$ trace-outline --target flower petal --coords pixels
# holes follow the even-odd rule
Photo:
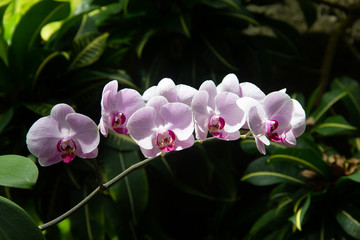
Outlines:
[[[102,94],[103,94],[108,91],[109,91],[114,94],[118,91],[118,82],[117,80],[113,80],[111,81],[104,86]]]
[[[195,131],[201,131],[203,133],[197,132],[196,132],[197,138],[203,141],[206,137],[208,129],[207,128],[208,123],[210,115],[208,111],[207,102],[208,104],[208,96],[209,98],[208,92],[204,90],[201,90],[197,92],[193,98],[191,105],[191,106],[193,113],[195,123],[198,127],[198,130]]]
[[[240,138],[240,131],[235,131],[237,132],[227,133],[227,136],[224,138],[222,139],[225,140],[231,141],[236,140]]]
[[[256,137],[257,136],[265,135],[266,133],[265,117],[265,113],[263,109],[259,107],[255,106],[254,106],[250,108],[248,112],[248,120],[247,118],[248,125],[250,129]]]
[[[150,100],[153,97],[158,95],[157,92],[157,86],[153,86],[151,87],[146,90],[145,91],[142,96],[144,101],[146,102]]]
[[[294,136],[297,137],[303,134],[305,130],[306,126],[306,115],[304,110],[301,105],[297,100],[293,99],[292,100],[293,104],[293,108],[292,117],[290,122]]]
[[[176,150],[180,150],[185,149],[191,147],[194,143],[194,139],[193,135],[190,135],[189,138],[186,139],[181,141],[177,140],[175,146]]]
[[[255,84],[248,82],[242,82],[244,83],[240,83],[240,97],[250,97],[255,99],[259,101],[262,101],[265,97],[266,96],[263,91],[260,90]]]
[[[63,161],[61,157],[60,152],[56,152],[54,155],[48,158],[42,157],[38,158],[38,161],[40,165],[44,167],[52,165],[57,163]]]
[[[147,149],[140,147],[140,149],[143,154],[146,158],[154,157],[161,154],[161,150],[156,146],[156,147],[149,149]]]
[[[80,148],[78,148],[76,152],[76,155],[81,158],[96,158],[98,154],[98,148],[97,148],[92,151],[88,153],[86,153],[82,152],[82,149]]]
[[[232,74],[232,73],[225,76],[222,81],[217,87],[217,89],[218,93],[223,92],[230,92],[235,94],[238,96],[240,96],[240,90],[239,81],[235,74]]]
[[[87,116],[77,113],[72,113],[67,115],[66,120],[69,125],[71,129],[71,133],[70,137],[79,144],[81,148],[83,153],[87,153],[91,152],[95,149],[96,149],[98,145],[100,140],[99,133],[97,126],[93,120]]]
[[[293,103],[290,97],[285,93],[281,91],[277,91],[269,94],[265,97],[263,103],[263,107],[266,113],[267,117],[267,119],[274,119],[278,121],[279,123],[278,129],[285,129],[289,126],[292,115],[293,107]]]
[[[169,103],[163,106],[160,110],[160,114],[167,124],[166,123],[166,128],[173,131],[178,139],[181,140],[189,139],[190,134],[191,136],[194,130],[194,126],[192,112],[190,107],[183,103],[175,102],[177,103]]]
[[[265,146],[263,142],[258,138],[255,138],[256,145],[259,152],[264,155],[266,154]]]
[[[236,103],[239,98],[236,94],[229,92],[222,92],[217,95],[215,99],[216,108],[216,112],[218,112],[221,117],[225,120],[225,124],[224,129],[227,132],[234,132],[239,130],[243,125],[246,119],[245,118],[245,113]]]
[[[155,96],[148,101],[146,105],[147,107],[151,107],[154,108],[156,113],[159,113],[161,108],[166,104],[168,103],[168,101],[165,97],[161,96]],[[157,126],[162,126],[166,124],[165,121],[160,114],[156,114],[155,117],[156,117],[155,120]]]
[[[197,92],[198,91],[194,88],[187,85],[181,84],[180,84],[176,86],[177,97],[179,102],[181,102],[189,106],[191,105],[192,100],[194,96]]]
[[[52,157],[57,152],[56,147],[57,143],[62,137],[61,133],[59,132],[58,123],[56,120],[49,116],[43,117],[38,120],[32,125],[27,134],[26,139],[27,146],[30,152],[37,157],[46,159]]]
[[[108,133],[108,128],[107,124],[103,119],[103,117],[101,117],[99,125],[99,128],[102,135],[103,133],[103,136],[107,137]]]
[[[129,119],[128,122],[127,127],[130,135],[139,146],[146,149],[153,149],[153,142],[154,136],[156,133],[156,129],[155,131],[156,125],[155,119],[157,114],[155,108],[151,107],[144,107],[135,112]]]
[[[60,132],[62,132],[63,135],[67,135],[69,132],[69,127],[66,121],[65,120],[66,116],[71,113],[75,113],[74,109],[70,106],[62,103],[63,104],[58,104],[53,107],[51,111],[50,116],[55,119],[58,123],[58,127]]]
[[[199,88],[199,91],[202,90],[208,91],[207,92],[209,96],[208,100],[209,99],[207,104],[210,108],[215,109],[215,102],[214,100],[217,94],[217,91],[215,83],[211,80],[206,80],[208,81],[204,81]]]
[[[137,91],[133,89],[128,89],[127,88],[120,90],[117,94],[117,100],[118,108],[117,106],[118,111],[124,113],[127,119],[137,110],[145,106],[145,102],[144,102],[142,97],[141,96]]]
[[[173,102],[177,101],[176,85],[175,84],[170,78],[163,78],[158,84],[157,89],[158,95],[164,96],[169,102]]]

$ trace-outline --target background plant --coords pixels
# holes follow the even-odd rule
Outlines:
[[[307,133],[299,139],[297,148],[283,149],[276,145],[270,147],[268,156],[260,158],[251,140],[229,142],[211,141],[154,161],[145,168],[135,171],[92,201],[65,221],[45,231],[46,239],[182,239],[186,238],[207,239],[273,239],[332,238],[359,239],[358,172],[356,168],[359,149],[359,73],[356,66],[359,62],[357,27],[360,6],[342,1],[337,2],[301,0],[295,1],[216,1],[208,0],[104,1],[1,1],[0,16],[3,20],[0,29],[0,153],[7,156],[2,158],[1,170],[12,159],[7,154],[24,155],[35,161],[25,147],[25,135],[32,123],[40,117],[45,116],[56,103],[65,102],[71,105],[79,112],[88,115],[96,122],[100,119],[100,99],[103,86],[115,78],[121,87],[130,87],[142,92],[164,77],[170,77],[177,83],[188,84],[196,88],[207,78],[219,83],[228,72],[234,72],[241,81],[252,81],[267,93],[286,87],[306,108],[309,119]],[[24,220],[14,226],[31,226],[22,230],[38,234],[36,226],[53,219],[69,209],[97,187],[94,162],[77,159],[68,165],[61,164],[37,170],[30,161],[17,157],[15,161],[24,161],[30,164],[18,174],[24,179],[30,179],[28,185],[14,185],[10,177],[1,178],[1,194],[21,206],[26,212],[14,207]],[[97,161],[106,182],[126,168],[142,159],[138,147],[127,137],[111,135],[106,139],[101,139],[100,154]],[[0,217],[2,228],[19,236],[25,236],[4,224],[13,216],[11,212]],[[1,205],[11,210],[8,200],[1,198]]]

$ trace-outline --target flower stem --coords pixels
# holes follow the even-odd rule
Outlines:
[[[39,226],[39,229],[42,231],[58,223],[67,218],[75,212],[85,205],[92,199],[114,185],[116,183],[124,178],[132,172],[138,169],[146,167],[149,163],[161,157],[160,155],[157,156],[145,159],[137,163],[132,165],[123,171],[112,179],[107,182],[103,184],[99,181],[99,186],[95,189],[92,192],[76,205],[72,208],[63,214],[56,218],[50,221]],[[212,141],[216,139],[217,138],[211,137],[206,139],[204,142],[207,141]],[[172,152],[167,152],[166,155],[174,153]],[[99,170],[97,164],[96,167],[96,171],[98,171]],[[196,141],[194,142],[198,142],[200,141]],[[99,178],[98,181],[100,180]]]

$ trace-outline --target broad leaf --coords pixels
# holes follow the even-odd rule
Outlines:
[[[5,186],[11,187],[22,188],[27,189],[32,187],[36,183],[38,176],[38,170],[36,166],[32,160],[22,156],[16,155],[2,155],[0,158],[0,185]]]
[[[0,21],[1,19],[0,28],[0,59],[2,59],[6,65],[7,63],[8,65],[7,50],[8,46],[7,43],[4,38],[4,34],[3,19],[4,16],[3,16],[8,5],[7,4],[0,7]]]
[[[355,218],[352,214],[353,213],[348,211],[342,210],[340,210],[335,216],[337,221],[346,233],[355,238],[356,239],[360,239],[360,223],[359,218]]]
[[[312,116],[314,120],[314,124],[338,101],[343,98],[348,94],[348,90],[344,89],[334,89],[324,94],[319,105],[319,107],[310,115]]]
[[[45,103],[24,103],[23,105],[28,109],[37,114],[41,116],[48,116],[50,114],[51,110],[52,109],[54,105],[53,104]]]
[[[105,33],[101,35],[92,40],[90,39],[88,35],[84,36],[77,40],[76,44],[80,49],[79,53],[76,56],[70,65],[68,69],[68,71],[70,71],[83,67],[90,65],[97,61],[101,56],[106,46],[106,41],[109,35],[108,33]]]
[[[290,164],[284,163],[268,163],[267,157],[262,157],[257,159],[250,163],[243,176],[241,180],[243,181],[247,181],[255,185],[261,186],[270,185],[274,184],[281,183],[306,184],[300,174],[300,171],[301,170]]]
[[[11,45],[9,49],[9,62],[14,71],[25,75],[22,71],[25,64],[24,60],[24,56],[30,51],[40,47],[41,43],[40,30],[41,32],[42,27],[51,22],[60,20],[68,16],[70,9],[69,2],[45,1],[40,1],[30,8],[26,13],[21,19],[17,26],[13,35]]]
[[[345,120],[343,116],[340,115],[336,116],[329,117],[322,123],[317,125],[314,129],[316,132],[324,136],[329,136],[343,133],[347,133],[350,131],[355,131],[357,128],[351,125]]]
[[[311,149],[285,148],[287,149],[278,149],[269,157],[268,162],[272,163],[273,162],[287,162],[291,163],[295,165],[301,165],[306,168],[312,170],[316,172],[324,177],[329,177],[330,173],[327,164],[321,159],[321,155],[316,153]]]
[[[21,208],[17,205],[11,201],[5,198],[0,196],[0,210],[1,214],[0,221],[0,239],[3,240],[45,240],[44,236],[37,226],[33,221],[29,215]]]
[[[116,133],[109,130],[109,133],[107,138],[105,142],[106,145],[110,147],[119,151],[139,150],[139,147],[135,142],[129,135],[121,134]]]
[[[121,211],[124,217],[134,224],[136,224],[137,220],[147,206],[149,190],[148,187],[148,183],[146,173],[144,169],[138,169],[131,173],[119,182],[117,183],[109,189],[110,195],[113,199],[121,205]],[[132,165],[140,161],[140,158],[137,151],[123,152],[117,151],[107,147],[104,151],[104,181],[108,181]]]

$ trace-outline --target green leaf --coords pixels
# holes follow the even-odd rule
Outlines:
[[[35,74],[33,82],[33,87],[35,86],[38,79],[40,75],[49,62],[58,57],[65,58],[67,61],[70,58],[67,52],[57,51],[55,51],[47,56],[42,62],[38,68]]]
[[[355,121],[360,118],[360,90],[358,81],[355,80],[350,78],[344,77],[340,78],[335,78],[331,85],[332,89],[339,89],[348,90],[349,92],[347,96],[343,98],[344,103],[350,114],[353,118]]]
[[[27,74],[22,72],[25,65],[25,60],[24,56],[30,51],[40,47],[41,43],[40,30],[41,32],[42,27],[51,22],[60,20],[68,16],[70,10],[70,6],[68,2],[46,1],[40,1],[31,7],[21,19],[16,28],[12,38],[11,44],[9,48],[9,65],[13,68],[15,72],[22,74]]]
[[[360,172],[358,171],[352,174],[347,176],[343,176],[339,178],[336,184],[336,186],[342,186],[342,184],[348,181],[353,181],[359,183],[360,183]]]
[[[96,71],[89,71],[94,77],[103,78],[110,80],[117,80],[119,84],[119,85],[123,85],[136,89],[138,88],[131,80],[129,76],[125,72],[121,71],[116,72],[112,73],[108,73]]]
[[[0,57],[4,62],[7,66],[8,62],[7,51],[8,47],[7,43],[4,38],[4,30],[3,21],[5,10],[6,10],[8,5],[7,4],[0,7],[0,18],[1,22],[0,27]]]
[[[110,147],[119,151],[124,151],[139,150],[139,147],[132,138],[128,135],[122,134],[118,134],[111,131],[110,130],[107,138],[105,142],[106,145]]]
[[[290,164],[282,163],[268,163],[268,157],[261,157],[250,163],[243,176],[241,180],[243,181],[247,181],[255,185],[259,186],[263,186],[275,184],[284,182],[285,183],[302,184],[306,184],[305,183],[300,175],[300,171],[301,170]]]
[[[139,217],[144,211],[148,202],[148,195],[149,193],[147,176],[144,169],[138,169],[133,172],[109,189],[110,195],[114,200],[120,204],[122,213],[124,218],[128,218],[128,222],[136,224]],[[137,151],[122,152],[114,150],[110,148],[106,148],[104,151],[104,181],[108,181],[132,165],[140,161],[140,158]]]
[[[349,131],[354,131],[358,128],[352,126],[345,120],[343,116],[339,115],[337,116],[328,117],[323,123],[317,125],[313,130],[318,133],[324,136],[329,136],[343,133],[347,133]]]
[[[31,188],[36,182],[38,177],[38,168],[31,159],[22,156],[16,155],[2,155],[0,158],[0,185],[9,187],[13,187],[27,189]]]
[[[136,51],[139,58],[141,58],[143,50],[145,46],[150,39],[157,31],[156,29],[151,29],[145,33],[142,39],[139,43],[137,47],[136,46]]]
[[[340,210],[335,216],[337,221],[338,222],[345,232],[356,239],[360,239],[360,223],[358,219],[354,218],[354,216],[352,216],[350,212],[344,210]]]
[[[310,205],[311,199],[311,195],[309,194],[307,194],[307,198],[305,202],[300,209],[296,209],[296,213],[291,217],[289,219],[296,227],[299,231],[302,231],[302,225],[304,218],[305,215]],[[301,200],[298,202],[302,201],[302,199],[298,199]]]
[[[76,56],[70,65],[67,71],[71,71],[82,67],[88,66],[92,64],[98,60],[101,56],[106,46],[106,41],[109,35],[109,33],[105,33],[101,35],[92,40],[88,37],[88,35],[83,36],[76,41],[77,46],[82,50],[76,55]]]
[[[13,108],[11,108],[9,109],[3,113],[0,114],[0,134],[8,124],[12,118],[13,116]]]
[[[0,221],[0,239],[3,240],[45,240],[44,236],[37,226],[33,221],[29,215],[21,208],[17,205],[11,201],[5,198],[0,196],[0,210],[1,214]]]
[[[269,157],[268,161],[269,163],[276,162],[287,162],[291,163],[295,165],[301,165],[308,169],[312,170],[318,173],[324,177],[329,177],[330,175],[329,169],[326,163],[321,159],[321,155],[316,153],[311,149],[285,148],[287,149],[278,149]]]
[[[23,103],[24,106],[28,109],[37,114],[41,116],[46,116],[50,115],[51,109],[52,109],[54,105],[53,104],[45,103]]]
[[[333,105],[348,94],[348,90],[342,89],[334,89],[324,94],[319,105],[319,106],[311,115],[314,119],[314,124],[330,109]]]

